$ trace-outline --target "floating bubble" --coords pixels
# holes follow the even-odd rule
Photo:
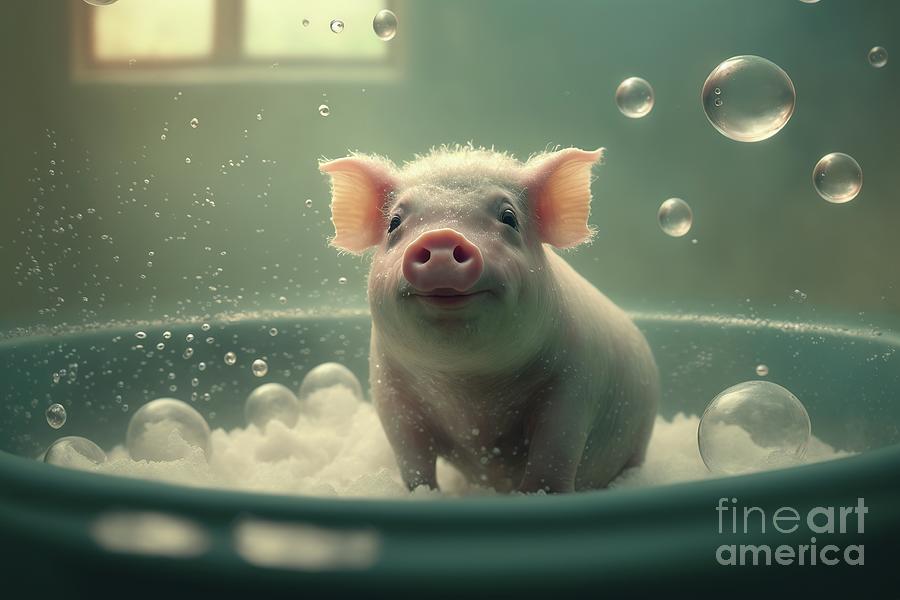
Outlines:
[[[146,339],[147,335],[144,331],[139,331],[134,334],[136,338],[141,340]]]
[[[615,99],[617,105],[621,113],[627,117],[632,118],[640,118],[645,116],[652,110],[654,103],[654,94],[651,85],[644,79],[637,77],[630,77],[621,82],[616,90]]]
[[[195,117],[191,119],[189,123],[191,128],[195,129],[199,127],[199,122],[198,118]]]
[[[330,22],[330,28],[333,33],[339,33],[343,31],[344,27],[344,21],[336,19]]]
[[[387,9],[383,9],[376,14],[373,21],[373,29],[377,37],[384,41],[389,41],[395,37],[397,30],[398,22],[395,13]]]
[[[364,400],[361,384],[353,372],[343,365],[335,362],[329,362],[318,365],[307,373],[301,384],[298,395],[302,401],[318,390],[335,386],[343,386],[353,393],[360,400]]]
[[[807,301],[808,295],[804,292],[798,289],[794,289],[789,296],[790,300],[797,303],[803,303]]]
[[[318,112],[322,117],[326,117],[330,115],[330,108],[329,106],[325,104],[321,104],[318,108]]]
[[[310,23],[311,22],[307,19],[303,19],[301,23],[303,27],[308,27]]]
[[[348,280],[347,279],[347,278],[342,276],[338,278],[338,284],[342,284],[340,285],[346,284]]]
[[[192,162],[190,157],[185,157],[185,164],[191,164],[191,162]]]
[[[283,305],[285,305],[287,302],[287,298],[284,296],[280,296],[278,299],[279,303]]]
[[[105,452],[89,439],[78,436],[67,436],[56,440],[47,449],[43,457],[44,462],[58,466],[73,468],[85,467],[106,462],[107,458]]]
[[[699,448],[703,461],[712,473],[735,474],[798,464],[803,461],[811,433],[809,416],[801,402],[785,388],[767,381],[748,381],[726,389],[713,399],[701,418],[698,433]]]
[[[228,351],[224,356],[224,360],[225,364],[231,366],[236,364],[237,358],[236,354],[232,351]]]
[[[253,375],[257,377],[262,377],[266,375],[268,371],[268,364],[263,359],[257,359],[252,362],[251,368]]]
[[[210,429],[202,415],[188,404],[176,399],[160,398],[147,403],[132,415],[126,434],[126,445],[133,460],[170,461],[188,456],[198,447],[208,455],[210,450]]]
[[[767,59],[758,56],[747,55],[730,58],[717,66],[706,79],[701,92],[701,101],[708,120],[720,133],[733,140],[744,142],[757,142],[773,136],[785,126],[793,114],[796,98],[793,82],[782,69]]]
[[[312,208],[313,204],[313,203],[312,199],[306,199],[304,203],[307,209],[308,208]]]
[[[692,211],[689,205],[683,200],[679,198],[670,198],[662,203],[658,211],[658,221],[663,232],[672,237],[681,237],[690,231],[692,224]]]
[[[830,153],[819,160],[813,171],[813,183],[818,194],[824,199],[832,203],[844,203],[852,200],[861,192],[863,178],[860,166],[851,156],[841,153]]]
[[[885,48],[879,46],[875,46],[869,50],[867,57],[870,64],[876,68],[882,68],[888,63],[888,54]]]
[[[267,383],[256,388],[248,397],[245,403],[245,417],[247,423],[255,425],[261,429],[271,420],[279,420],[289,427],[293,427],[296,423],[300,412],[300,402],[292,391],[284,385],[277,383]]]
[[[273,337],[278,335],[278,329],[274,327],[273,327],[269,329],[269,335]]]
[[[755,371],[758,376],[763,377],[767,376],[769,373],[769,369],[767,365],[763,364],[756,365]]]
[[[47,408],[45,414],[48,425],[54,429],[60,429],[65,424],[67,417],[66,409],[60,404],[54,403]]]

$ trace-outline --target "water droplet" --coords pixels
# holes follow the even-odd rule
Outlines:
[[[745,55],[730,58],[717,66],[706,79],[701,94],[701,100],[708,120],[720,133],[733,140],[744,142],[757,142],[773,136],[785,126],[793,114],[796,98],[793,84],[787,74],[775,64],[759,56]]]
[[[287,302],[287,298],[284,296],[280,296],[278,300],[280,304],[285,305]]]
[[[191,164],[191,162],[192,162],[190,157],[185,157],[185,164]]]
[[[46,463],[64,467],[77,468],[106,462],[107,456],[96,444],[87,438],[76,436],[67,436],[56,440],[50,445],[44,454],[43,459]]]
[[[318,390],[335,386],[343,386],[352,392],[359,400],[363,400],[363,392],[359,381],[352,371],[340,363],[330,362],[318,365],[307,373],[301,384],[298,395],[302,401]]]
[[[201,361],[197,365],[198,370],[202,372],[203,370],[204,372],[207,366],[206,363]]]
[[[615,99],[617,105],[621,113],[627,117],[632,118],[640,118],[645,116],[652,110],[654,103],[654,93],[650,84],[644,79],[637,77],[630,77],[621,82],[616,90]]]
[[[331,31],[336,34],[342,32],[344,28],[344,21],[336,19],[331,21],[330,26]]]
[[[868,51],[868,61],[873,67],[880,68],[884,67],[888,61],[888,54],[885,48],[879,46],[875,46]]]
[[[168,398],[160,398],[147,403],[134,413],[129,423],[126,436],[126,444],[132,460],[169,461],[189,456],[193,447],[198,447],[208,454],[210,447],[210,429],[201,414],[187,404],[179,400]]]
[[[679,198],[670,198],[662,203],[658,211],[658,221],[661,228],[667,235],[674,237],[681,237],[690,231],[693,217],[691,208],[685,201]]]
[[[194,335],[195,334],[189,333],[185,336],[185,340],[189,343],[193,342],[195,338]]]
[[[803,462],[810,437],[810,421],[806,409],[798,399],[786,389],[768,381],[748,381],[726,389],[714,398],[702,416],[698,432],[699,449],[703,460],[709,470],[718,473],[733,474],[794,465]]]
[[[157,350],[164,350],[165,346],[166,345],[162,342],[159,342],[156,346]]]
[[[232,351],[228,351],[224,356],[224,360],[225,364],[231,366],[236,364],[237,358],[236,354]]]
[[[67,417],[66,409],[60,404],[55,403],[48,407],[45,414],[48,425],[54,429],[59,429],[65,424]]]
[[[397,30],[398,22],[395,13],[387,9],[383,9],[376,14],[373,21],[373,29],[377,37],[384,41],[389,41],[395,37]]]
[[[168,340],[172,338],[172,334],[171,331],[167,331],[169,330],[163,332],[163,339]]]
[[[763,364],[756,365],[755,371],[758,376],[763,377],[767,376],[769,373],[769,369],[767,365]]]
[[[147,335],[144,331],[139,331],[134,334],[136,338],[141,340],[146,339]]]
[[[266,383],[253,390],[245,402],[245,416],[247,424],[252,424],[262,429],[270,420],[280,420],[289,427],[293,427],[296,423],[300,412],[300,402],[291,390],[282,384],[274,383]]]
[[[251,368],[253,374],[257,377],[262,377],[266,375],[268,371],[268,364],[263,359],[257,359],[253,361]]]
[[[269,335],[274,337],[278,335],[278,329],[274,327],[273,327],[269,329]]]
[[[195,117],[191,119],[189,123],[191,128],[195,129],[199,127],[199,122],[198,118]]]
[[[861,191],[863,180],[862,172],[858,163],[849,155],[837,152],[828,154],[819,160],[813,171],[813,183],[818,194],[824,199],[832,203],[844,203],[853,200]]]
[[[188,359],[192,357],[194,352],[193,348],[189,347],[184,351],[183,356],[183,358]]]
[[[201,330],[205,332],[209,331],[211,327],[208,323],[203,323],[201,326]]]
[[[323,117],[328,117],[330,114],[330,108],[329,106],[325,104],[321,104],[318,108],[318,110],[319,114]]]
[[[308,27],[310,23],[311,22],[307,19],[303,19],[301,23],[303,27]]]
[[[160,139],[163,141],[165,141],[167,138],[166,134],[164,133],[160,135]]]

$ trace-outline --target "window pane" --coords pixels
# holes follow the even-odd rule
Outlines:
[[[214,0],[143,0],[116,3],[91,10],[94,21],[93,54],[99,60],[119,60],[135,58],[175,59],[201,57],[210,54],[213,44]]]
[[[244,53],[250,57],[267,58],[276,57],[377,60],[387,56],[388,45],[375,35],[372,28],[372,21],[377,12],[386,6],[384,0],[330,0],[326,2],[305,0],[245,0]],[[340,33],[333,33],[330,28],[330,22],[336,18],[344,22],[344,30]],[[309,21],[309,26],[303,26],[304,19]]]

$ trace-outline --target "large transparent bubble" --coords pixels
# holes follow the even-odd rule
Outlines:
[[[668,235],[674,237],[679,237],[683,236],[689,232],[692,226],[693,216],[692,211],[688,203],[679,198],[669,198],[660,205],[657,216],[659,224],[662,230]]]
[[[70,468],[85,468],[106,462],[107,457],[104,451],[92,441],[86,438],[78,436],[67,436],[58,439],[49,446],[43,457],[44,462]]]
[[[709,471],[722,474],[736,474],[789,466],[803,462],[811,434],[810,419],[804,406],[790,391],[776,384],[765,381],[748,381],[726,389],[714,398],[702,416],[698,430],[699,451]]]
[[[360,400],[364,399],[362,388],[358,379],[348,368],[341,364],[329,361],[314,368],[304,377],[298,393],[300,400],[303,400],[318,390],[340,385],[348,389]]]
[[[210,428],[201,414],[186,403],[176,399],[162,398],[147,403],[134,413],[127,429],[126,445],[133,460],[168,461],[175,460],[191,455],[198,448],[208,455],[210,448]]]
[[[245,417],[247,423],[255,425],[262,430],[270,420],[279,420],[289,427],[293,427],[296,423],[300,412],[300,403],[295,394],[284,385],[276,383],[266,383],[253,390],[245,402]]]
[[[785,126],[793,114],[796,100],[795,90],[792,81],[782,69],[772,62],[759,56],[746,55],[733,57],[721,63],[710,73],[702,88],[701,101],[708,120],[720,133],[733,140],[744,142],[757,142],[773,136]]]
[[[652,110],[654,103],[654,93],[650,83],[639,77],[630,77],[621,82],[616,91],[615,95],[615,99],[617,106],[622,114],[630,118],[640,118],[646,116]]]

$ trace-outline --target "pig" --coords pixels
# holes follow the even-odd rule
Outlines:
[[[502,492],[560,493],[605,488],[623,469],[642,463],[655,418],[659,393],[657,365],[644,337],[625,313],[570,266],[557,252],[589,242],[595,231],[588,223],[593,165],[602,161],[604,150],[561,149],[535,155],[523,162],[508,154],[469,145],[436,148],[399,168],[382,156],[358,154],[320,163],[320,170],[330,176],[332,221],[336,232],[329,243],[342,252],[360,254],[373,250],[367,293],[371,312],[370,381],[372,400],[396,458],[403,481],[410,491],[422,485],[437,489],[436,459],[441,456],[473,483]]]

